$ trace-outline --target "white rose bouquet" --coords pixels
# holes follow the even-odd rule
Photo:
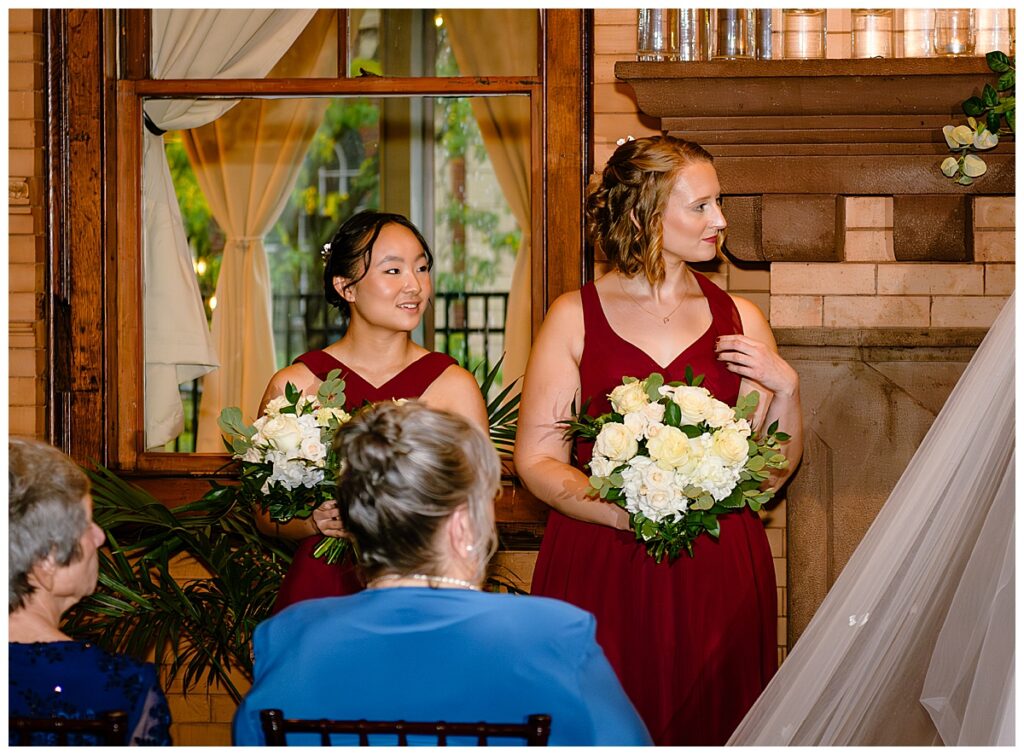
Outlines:
[[[589,465],[591,494],[625,508],[638,539],[645,543],[648,553],[660,563],[665,555],[674,560],[684,548],[692,557],[692,542],[703,532],[719,537],[718,515],[748,507],[757,512],[774,494],[759,488],[771,469],[784,468],[789,462],[779,450],[779,443],[790,438],[772,423],[762,438],[753,438],[749,420],[760,398],[756,391],[739,398],[736,407],[729,407],[700,385],[704,376],[695,376],[687,366],[685,382],[665,383],[662,375],[654,372],[644,380],[628,377],[608,395],[613,410],[594,418],[586,414],[587,405],[572,419],[565,421],[567,438],[594,441],[593,454]]]
[[[340,370],[332,370],[314,395],[302,395],[291,382],[286,385],[285,394],[268,402],[264,414],[251,425],[244,424],[240,408],[232,407],[223,409],[217,422],[225,434],[225,444],[241,465],[239,496],[244,503],[257,504],[275,521],[285,523],[294,518],[308,518],[318,505],[334,499],[339,463],[333,448],[333,440],[338,428],[351,417],[344,409],[344,381],[339,378]],[[343,538],[325,537],[313,552],[316,557],[323,557],[329,563],[336,563],[348,545]]]

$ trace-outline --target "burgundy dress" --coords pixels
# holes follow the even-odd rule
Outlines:
[[[694,542],[692,559],[684,553],[674,562],[655,563],[631,532],[580,521],[551,510],[531,585],[533,594],[561,599],[594,613],[597,618],[597,638],[657,745],[723,745],[776,670],[776,589],[772,557],[764,528],[757,515],[746,509],[719,518],[721,532],[717,541],[704,534]],[[684,380],[686,365],[705,377],[703,384],[719,399],[731,405],[737,400],[740,379],[715,358],[714,345],[717,336],[742,332],[740,317],[730,297],[707,278],[695,273],[713,316],[711,327],[664,369],[638,347],[618,336],[609,325],[592,282],[581,289],[586,337],[580,364],[581,400],[592,397],[589,412],[594,416],[611,410],[607,395],[627,374],[641,379],[658,370],[667,381]],[[579,464],[589,462],[592,444],[577,444]]]
[[[457,362],[450,356],[435,352],[428,353],[408,366],[381,386],[375,387],[345,365],[324,351],[312,351],[299,356],[293,361],[303,363],[322,381],[332,369],[340,369],[345,386],[346,409],[353,411],[364,403],[403,398],[408,399],[419,397],[446,369]],[[350,550],[339,563],[330,565],[312,555],[323,536],[316,534],[301,541],[279,591],[274,608],[275,614],[293,603],[314,598],[347,595],[361,591],[365,587]]]

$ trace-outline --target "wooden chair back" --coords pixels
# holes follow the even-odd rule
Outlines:
[[[266,744],[270,746],[287,746],[287,733],[319,733],[321,746],[331,746],[330,734],[349,734],[358,736],[360,746],[368,746],[370,734],[387,734],[397,736],[397,746],[408,746],[408,735],[426,735],[436,737],[438,746],[447,746],[448,737],[475,737],[478,745],[487,746],[489,737],[521,738],[527,746],[546,746],[550,735],[551,716],[543,714],[530,715],[525,723],[454,723],[442,721],[418,722],[399,720],[395,721],[286,719],[280,709],[264,709],[259,712]]]
[[[69,733],[96,735],[97,745],[114,746],[126,746],[128,737],[128,717],[126,711],[110,711],[92,719],[10,717],[9,722],[10,733],[16,734],[19,746],[30,746],[33,734],[53,734],[57,745],[67,746]]]

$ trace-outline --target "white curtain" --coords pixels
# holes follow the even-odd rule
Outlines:
[[[217,421],[223,407],[240,406],[246,423],[254,420],[261,397],[276,368],[272,314],[272,289],[263,236],[271,229],[287,203],[306,153],[331,101],[321,98],[281,99],[248,99],[207,125],[184,132],[184,144],[198,182],[226,239],[216,290],[217,306],[212,315],[212,336],[221,360],[221,367],[203,378],[196,447],[197,452],[217,452],[225,449]],[[335,75],[337,67],[337,11],[320,10],[271,73],[271,77],[309,78]]]
[[[1014,302],[1012,295],[961,377],[891,495],[786,661],[730,739],[732,745],[1009,745],[1013,743],[1014,677],[1014,461],[1015,457]]]
[[[506,386],[524,374],[531,343],[531,203],[530,199],[531,149],[530,106],[527,97],[479,97],[471,99],[471,106],[504,197],[522,232],[522,238],[513,269],[505,318],[505,354],[502,366],[503,382]],[[484,10],[447,10],[443,12],[453,52],[462,75],[519,75],[537,68],[537,46],[538,10],[488,9]]]
[[[144,135],[143,198],[144,217],[145,447],[159,448],[182,432],[184,415],[177,387],[209,372],[220,364],[211,339],[161,137],[147,130]],[[284,54],[315,13],[311,10],[152,10],[152,73],[155,78],[263,78]],[[193,128],[209,122],[236,105],[234,101],[149,100],[144,111],[157,129],[164,131]]]

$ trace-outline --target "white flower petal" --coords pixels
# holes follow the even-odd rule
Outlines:
[[[994,134],[986,129],[983,129],[980,133],[976,134],[974,138],[973,145],[976,149],[985,150],[996,147],[999,143],[998,136]]]
[[[952,133],[952,137],[958,144],[958,146],[963,146],[972,144],[974,139],[974,133],[972,129],[965,125],[960,125],[953,129]]]
[[[943,174],[948,177],[953,177],[958,172],[959,166],[958,160],[952,157],[947,157],[942,163],[940,167]]]
[[[978,156],[968,154],[964,160],[963,171],[965,175],[974,178],[983,175],[987,170],[987,164]]]
[[[955,126],[947,125],[943,127],[942,131],[948,146],[951,149],[958,149],[960,146],[953,138],[952,134]]]

